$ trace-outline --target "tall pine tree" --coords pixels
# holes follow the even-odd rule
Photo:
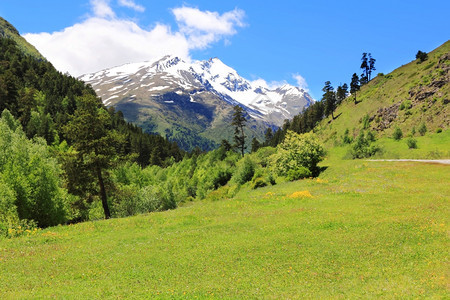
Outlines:
[[[360,81],[357,74],[355,73],[354,73],[351,79],[350,88],[350,92],[353,96],[354,94],[354,101],[356,105],[357,103],[357,98],[356,94],[360,89]]]
[[[108,174],[108,170],[117,157],[121,146],[124,142],[124,138],[111,128],[111,118],[107,111],[103,108],[99,99],[92,95],[86,94],[78,99],[78,107],[68,123],[64,128],[67,137],[73,141],[72,145],[76,151],[79,164],[84,165],[86,169],[98,182],[100,196],[106,220],[111,217],[111,215],[107,200],[107,194],[105,186],[105,178]]]
[[[244,129],[246,120],[247,121],[244,116],[243,108],[238,105],[237,105],[235,106],[234,107],[234,111],[233,116],[232,125],[235,126],[234,142],[234,146],[241,151],[242,156],[244,156],[244,152],[246,148],[245,143],[245,136]]]

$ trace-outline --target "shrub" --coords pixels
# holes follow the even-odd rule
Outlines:
[[[411,101],[407,100],[405,101],[403,101],[400,106],[399,109],[402,110],[409,109],[413,106],[412,105]]]
[[[294,169],[289,170],[287,176],[286,175],[287,180],[292,181],[293,181],[306,178],[313,176],[312,175],[311,171],[304,167],[299,167],[299,168],[294,170]]]
[[[252,180],[251,188],[253,189],[256,189],[262,187],[264,187],[268,185],[264,178],[260,177],[258,177]]]
[[[413,126],[411,130],[410,136],[413,137],[415,136],[416,132],[416,130],[414,126]]]
[[[442,128],[437,128],[436,131],[436,133],[441,133],[442,132]]]
[[[341,138],[343,143],[346,144],[351,144],[353,142],[353,138],[349,136],[349,129],[347,128],[344,133],[344,134]]]
[[[422,123],[419,128],[418,130],[420,135],[423,136],[424,136],[427,131],[427,127],[426,127],[425,123]]]
[[[380,148],[375,145],[371,145],[373,141],[367,138],[367,137],[362,130],[352,147],[350,151],[350,154],[353,159],[362,158],[366,158],[372,156],[379,151],[380,151]]]
[[[231,179],[232,175],[231,171],[227,169],[226,170],[220,169],[218,170],[217,170],[211,175],[213,176],[212,181],[214,188],[215,189],[216,189],[227,184],[230,179]]]
[[[406,142],[408,146],[409,149],[417,149],[417,140],[411,137],[409,138],[408,138]]]
[[[296,170],[300,167],[303,167],[311,171],[313,175],[317,175],[319,170],[318,169],[317,164],[325,158],[325,151],[323,147],[316,138],[313,133],[308,133],[300,135],[292,131],[287,131],[285,139],[278,147],[278,152],[271,157],[274,164],[274,167],[278,175],[285,176],[288,174],[289,170]]]
[[[233,176],[233,180],[240,185],[244,184],[252,179],[254,175],[255,170],[255,166],[253,162],[249,157],[247,154],[241,161],[234,175]]]
[[[370,125],[370,119],[368,114],[367,114],[363,117],[362,121],[363,127],[363,129],[368,129]]]
[[[428,59],[428,54],[425,52],[419,50],[416,55],[416,59],[418,59],[420,63]]]
[[[397,126],[394,130],[394,131],[392,136],[394,140],[398,141],[402,139],[403,135],[403,134],[400,128],[398,127]]]

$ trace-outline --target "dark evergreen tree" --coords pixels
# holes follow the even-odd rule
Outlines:
[[[419,60],[418,64],[420,61],[420,63],[428,59],[428,54],[425,52],[419,50],[416,55],[416,59],[420,59]]]
[[[362,55],[361,62],[362,60],[360,68],[362,69],[362,73],[360,79],[360,84],[362,85],[366,84],[369,80],[369,68],[368,55],[367,53],[363,53]]]
[[[257,151],[260,147],[261,149],[261,144],[256,137],[252,139],[251,147],[251,151],[252,153]]]
[[[322,90],[324,93],[322,97],[322,100],[325,104],[325,113],[327,116],[331,114],[332,115],[332,119],[334,119],[334,111],[336,107],[336,94],[332,86],[330,81],[326,81],[325,84],[324,88]]]
[[[376,59],[372,58],[371,53],[369,53],[368,56],[369,56],[368,65],[368,81],[372,80],[371,79],[371,76],[372,72],[376,70],[375,65]]]
[[[337,90],[336,91],[336,96],[337,104],[339,104],[347,97],[348,91],[348,87],[346,83],[345,82],[342,86],[338,86]]]
[[[86,166],[89,173],[94,174],[98,181],[99,192],[106,219],[110,218],[111,215],[108,203],[104,177],[107,176],[108,168],[110,168],[120,152],[119,148],[123,142],[123,138],[114,130],[112,130],[110,114],[101,106],[101,101],[92,95],[85,95],[79,98],[78,107],[68,124],[64,127],[66,134],[72,138],[74,148],[77,152],[77,158],[80,163]]]
[[[240,150],[241,153],[243,157],[244,156],[244,152],[246,148],[245,143],[245,134],[244,129],[246,120],[244,116],[244,112],[242,107],[238,105],[234,106],[234,111],[233,116],[232,125],[235,126],[234,142],[234,147],[235,147]]]
[[[353,96],[354,94],[354,99],[355,105],[357,102],[357,91],[361,90],[360,89],[360,81],[357,74],[355,73],[354,73],[351,80],[350,87],[350,92]]]
[[[266,131],[265,133],[265,137],[264,146],[270,146],[270,143],[273,138],[273,133],[272,128],[269,127]]]

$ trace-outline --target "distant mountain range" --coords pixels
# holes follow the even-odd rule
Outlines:
[[[269,127],[275,128],[282,125],[285,119],[291,119],[314,101],[305,90],[287,84],[272,90],[262,86],[256,86],[242,77],[232,68],[226,65],[217,58],[201,61],[186,62],[175,56],[166,56],[158,60],[124,65],[81,76],[80,79],[91,85],[107,106],[113,106],[122,111],[126,119],[142,127],[148,132],[158,132],[179,143],[184,149],[189,150],[197,146],[206,150],[213,148],[223,139],[231,140],[234,131],[230,126],[234,105],[241,105],[247,113],[247,128],[248,142],[255,136],[261,141],[265,131]]]

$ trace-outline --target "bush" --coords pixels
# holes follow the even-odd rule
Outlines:
[[[304,167],[299,167],[299,168],[294,170],[294,169],[289,170],[287,176],[286,175],[287,180],[292,181],[293,181],[306,178],[313,176],[312,175],[311,171]]]
[[[425,52],[419,50],[416,55],[416,59],[418,59],[420,63],[428,59],[428,54]]]
[[[400,128],[398,127],[397,126],[394,130],[394,131],[392,136],[394,140],[398,141],[402,139],[403,135],[403,134]]]
[[[264,187],[268,185],[264,178],[260,177],[258,177],[252,180],[251,188],[253,189],[256,189],[262,187]]]
[[[244,184],[252,179],[254,175],[255,170],[255,166],[253,162],[249,157],[247,154],[241,161],[233,177],[233,180],[240,185]]]
[[[363,117],[362,121],[363,127],[363,129],[368,129],[370,126],[370,119],[368,114],[367,114]]]
[[[441,133],[442,132],[442,128],[437,128],[436,131],[436,133]]]
[[[353,138],[349,136],[349,131],[348,127],[345,131],[343,136],[341,137],[343,144],[351,144],[353,142]]]
[[[350,151],[350,154],[353,159],[362,158],[367,158],[374,155],[376,153],[380,151],[379,147],[375,145],[371,145],[374,140],[373,138],[369,138],[365,135],[363,131],[361,131],[358,137],[352,147]]]
[[[417,140],[411,137],[409,138],[408,138],[406,142],[408,146],[409,149],[417,149]]]
[[[290,170],[296,170],[303,167],[311,171],[312,175],[317,175],[319,170],[317,164],[325,158],[325,151],[323,147],[316,138],[313,133],[308,133],[300,135],[292,131],[287,131],[285,139],[278,147],[277,153],[272,156],[274,167],[278,175],[282,176],[286,176]]]
[[[411,101],[407,100],[405,101],[403,101],[400,106],[399,109],[401,110],[405,110],[405,109],[407,110],[411,108],[412,106],[412,105]]]
[[[425,123],[422,123],[419,128],[418,130],[420,135],[423,136],[425,135],[427,131],[427,127],[426,127]]]

